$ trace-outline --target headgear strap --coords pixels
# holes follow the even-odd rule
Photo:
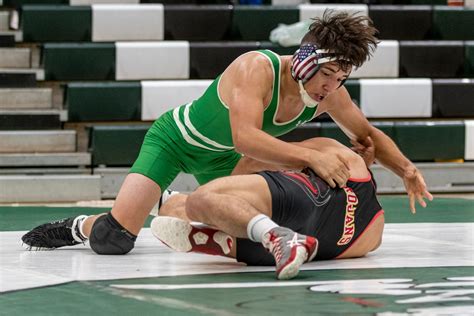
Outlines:
[[[303,44],[293,55],[291,71],[292,77],[297,81],[301,81],[305,83],[310,80],[315,73],[319,70],[321,64],[337,60],[339,59],[335,53],[331,53],[327,50],[323,49],[318,49],[317,45],[311,44]]]

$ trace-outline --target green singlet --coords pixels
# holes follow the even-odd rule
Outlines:
[[[241,157],[234,149],[230,124],[228,107],[221,99],[218,92],[218,88],[221,75],[215,79],[202,96],[198,99],[169,111],[156,120],[146,135],[139,156],[129,172],[145,175],[157,183],[163,191],[175,178],[179,172],[193,174],[199,183],[203,184],[219,177],[230,175],[235,166]],[[272,65],[274,73],[273,91],[272,98],[264,113],[262,130],[274,137],[287,133],[302,124],[312,119],[316,115],[317,107],[313,108],[305,107],[300,114],[290,121],[279,123],[275,119],[279,104],[280,76],[280,57],[274,52],[267,50],[256,51],[268,58]]]

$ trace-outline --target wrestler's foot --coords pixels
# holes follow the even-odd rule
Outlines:
[[[294,278],[299,272],[300,266],[305,262],[311,261],[316,255],[318,246],[318,242],[316,238],[299,234],[287,228],[281,227],[277,227],[272,229],[264,235],[262,243],[274,256],[276,264],[276,274],[277,278],[282,280]]]
[[[155,216],[155,217],[159,215],[159,210],[162,206],[162,205],[166,203],[169,198],[176,194],[177,194],[181,193],[177,191],[168,190],[170,189],[165,189],[160,197],[159,202],[154,206],[150,212],[150,215]]]
[[[176,194],[177,194],[181,193],[177,191],[173,191],[171,190],[167,189],[163,191],[158,204],[158,208],[162,208],[160,207],[172,196]]]
[[[230,253],[233,241],[231,236],[221,231],[202,225],[192,224],[179,218],[164,216],[156,216],[151,223],[151,230],[153,235],[173,250],[181,252],[196,252],[214,255],[220,255],[224,256]]]
[[[87,240],[79,233],[78,222],[83,220],[88,217],[82,214],[81,216],[70,218],[60,220],[38,226],[21,237],[22,241],[27,250],[50,250],[65,246],[72,246],[82,244]]]

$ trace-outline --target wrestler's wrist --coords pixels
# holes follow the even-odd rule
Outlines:
[[[317,151],[312,149],[302,148],[303,149],[301,154],[300,155],[301,159],[302,158],[301,162],[297,167],[302,169],[306,167],[310,167],[312,163],[311,162],[315,160],[315,157],[320,155],[321,154]]]
[[[411,162],[404,166],[403,171],[402,177],[406,179],[408,178],[412,178],[418,171],[417,167],[412,163]]]

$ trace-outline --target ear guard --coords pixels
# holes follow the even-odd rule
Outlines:
[[[297,81],[302,81],[303,84],[310,80],[319,69],[321,64],[333,61],[338,60],[338,58],[336,54],[324,49],[319,49],[316,45],[312,44],[303,44],[293,55],[291,71],[292,77]]]

